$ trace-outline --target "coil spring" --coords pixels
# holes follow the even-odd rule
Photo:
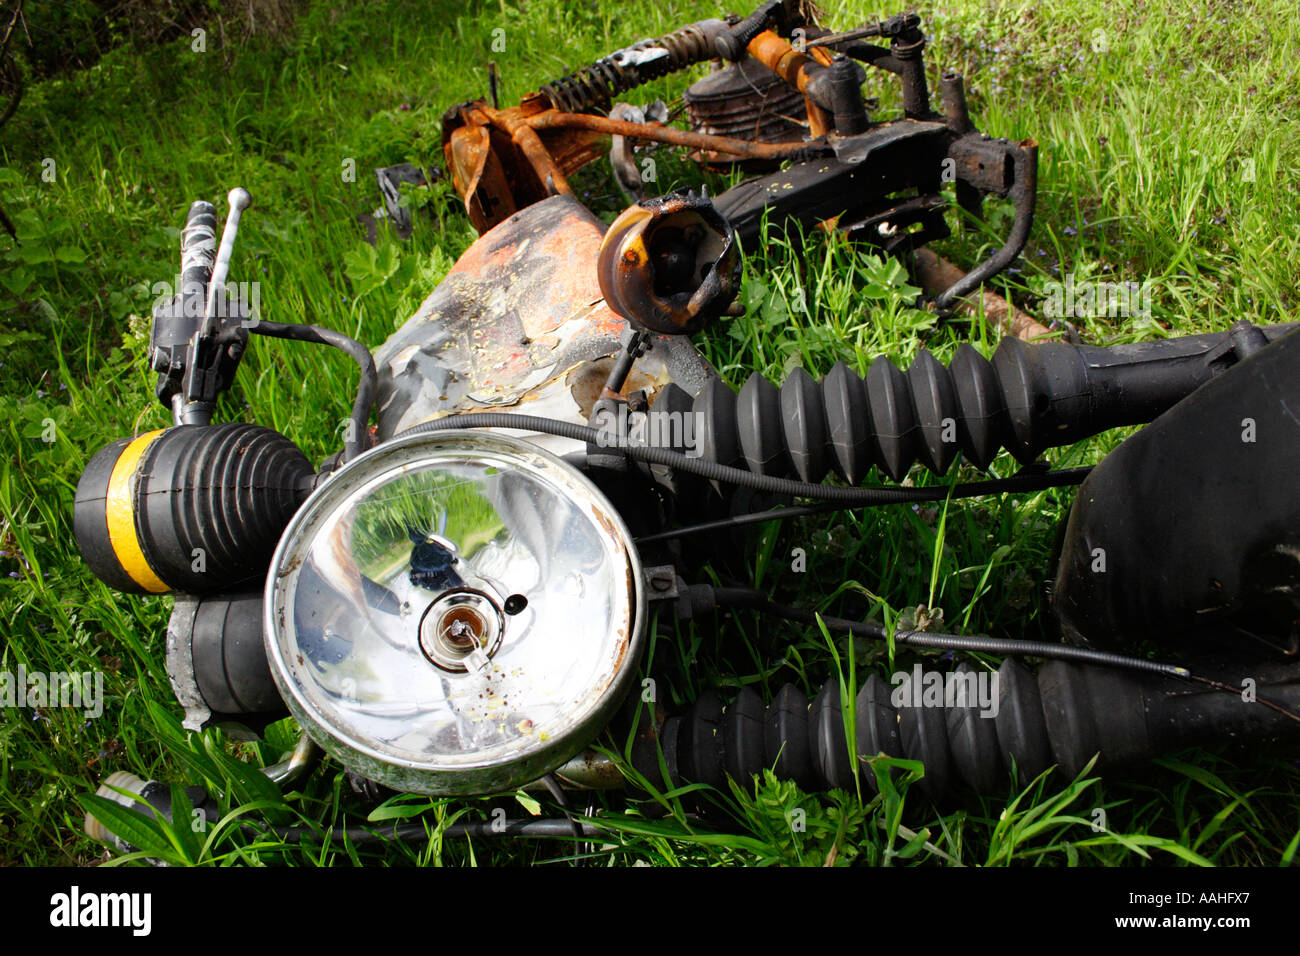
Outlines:
[[[994,687],[999,702],[994,717],[983,717],[977,695],[955,698],[955,706],[892,706],[891,695],[899,693],[912,700],[912,673],[895,689],[874,673],[859,691],[853,705],[855,749],[860,761],[879,754],[918,760],[926,767],[918,786],[937,801],[950,792],[956,778],[979,793],[995,794],[1013,762],[1025,782],[1056,762],[1072,774],[1091,756],[1088,734],[1069,723],[1057,724],[1051,737],[1046,713],[1054,713],[1063,687],[1084,685],[1089,668],[1050,661],[1036,678],[1018,661],[1006,659],[998,671]],[[726,793],[726,776],[745,786],[766,768],[809,791],[837,788],[852,790],[855,782],[838,680],[825,682],[811,703],[797,688],[787,683],[767,706],[751,688],[744,688],[726,708],[714,691],[704,693],[684,715],[667,718],[660,732],[660,746],[673,784],[704,783]],[[863,763],[860,779],[865,792],[876,792],[875,775]],[[963,662],[955,672],[975,676],[975,671]]]
[[[1005,338],[990,362],[965,343],[947,368],[924,348],[905,373],[883,356],[874,359],[864,379],[839,362],[819,384],[798,367],[779,389],[755,372],[737,394],[716,378],[709,381],[694,400],[679,390],[660,393],[668,409],[699,414],[699,452],[706,458],[727,465],[747,467],[756,473],[819,483],[832,469],[849,484],[860,484],[874,464],[895,481],[901,481],[915,460],[939,475],[947,471],[959,450],[975,466],[984,470],[1003,446],[1027,464],[1056,436],[1046,421],[1047,408],[1032,375],[1024,374],[1033,364],[1024,342]]]
[[[691,24],[657,39],[641,41],[544,86],[540,90],[557,109],[568,112],[608,112],[615,96],[642,84],[716,56],[705,30],[701,24]],[[660,46],[668,51],[668,56],[636,64],[634,54]]]

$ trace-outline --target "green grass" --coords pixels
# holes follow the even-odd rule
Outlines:
[[[499,63],[505,102],[620,45],[720,11],[706,2],[634,5],[593,4],[312,3],[291,42],[196,55],[182,42],[143,55],[120,49],[86,72],[34,87],[3,133],[0,203],[20,227],[22,248],[0,235],[0,612],[4,670],[104,671],[107,701],[98,721],[55,708],[0,711],[0,863],[76,864],[107,857],[81,834],[82,800],[112,770],[209,788],[221,800],[224,825],[196,834],[182,826],[140,833],[152,853],[183,863],[564,863],[574,851],[567,843],[442,838],[450,822],[529,813],[533,798],[390,800],[373,819],[427,823],[428,840],[323,848],[246,835],[237,820],[325,828],[372,813],[330,762],[281,798],[249,768],[274,762],[295,738],[285,723],[256,745],[182,733],[162,662],[169,599],[119,596],[86,572],[71,537],[71,494],[89,455],[116,437],[169,424],[143,362],[153,284],[175,275],[178,230],[190,201],[245,185],[256,203],[244,218],[231,279],[260,280],[265,319],[322,323],[377,345],[406,318],[474,237],[446,181],[434,187],[413,240],[366,246],[354,217],[380,203],[369,169],[405,160],[441,164],[438,119],[447,105],[486,94],[486,60]],[[1102,12],[1082,0],[992,3],[955,0],[939,12],[919,7],[931,36],[929,71],[964,70],[975,120],[989,134],[1039,140],[1041,187],[1035,229],[1022,261],[997,284],[1033,312],[1048,282],[1065,274],[1154,283],[1151,320],[1078,320],[1089,341],[1116,342],[1219,329],[1238,317],[1266,323],[1296,319],[1299,272],[1300,25],[1285,2],[1207,2],[1184,9],[1123,0]],[[1300,771],[1270,753],[1179,753],[1134,775],[1009,782],[1005,793],[941,813],[914,788],[916,766],[878,767],[885,796],[809,795],[771,779],[755,795],[709,794],[721,814],[706,826],[686,816],[681,794],[659,794],[663,817],[624,811],[619,796],[593,797],[613,831],[595,863],[671,865],[786,864],[1289,864],[1300,846]],[[758,585],[807,606],[837,595],[888,620],[924,604],[957,629],[1039,638],[1049,633],[1042,590],[1071,493],[1056,491],[933,507],[885,509],[751,530],[744,557]],[[734,386],[755,370],[780,381],[795,363],[819,375],[841,357],[865,365],[880,352],[905,365],[923,344],[945,360],[968,338],[987,354],[997,337],[981,324],[940,326],[911,308],[897,271],[833,239],[813,236],[802,260],[774,241],[746,264],[745,317],[720,325],[697,343]],[[890,651],[740,615],[658,635],[646,670],[659,680],[661,702],[676,705],[711,687],[752,686],[768,697],[788,680],[810,693],[828,676],[892,671]],[[218,417],[256,421],[286,433],[316,461],[338,448],[356,375],[347,359],[317,348],[255,340]],[[938,250],[967,267],[997,239],[968,225]],[[603,167],[579,177],[587,199],[606,218],[621,206]],[[1122,438],[1121,432],[1048,455],[1055,466],[1095,462]],[[660,153],[659,188],[698,181],[688,162]],[[849,28],[874,10],[832,2],[825,22]],[[896,88],[878,86],[884,116],[898,113]],[[677,78],[636,95],[646,100],[682,88]],[[808,551],[807,573],[791,572],[792,548]],[[989,225],[1004,232],[1009,210],[993,208]],[[495,29],[504,29],[505,51],[490,51]]]

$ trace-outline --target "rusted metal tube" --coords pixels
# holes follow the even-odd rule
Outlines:
[[[810,74],[809,67],[821,69],[823,57],[829,62],[829,52],[815,47],[811,55],[794,49],[787,41],[769,29],[761,33],[750,42],[747,48],[748,53],[791,85],[804,94],[806,111],[809,120],[811,136],[819,138],[835,128],[830,113],[817,102],[809,89]]]
[[[671,127],[614,120],[596,115],[547,111],[528,118],[524,121],[532,130],[569,128],[586,129],[607,134],[654,141],[757,159],[778,159],[793,158],[805,155],[810,146],[804,143],[758,143],[706,134],[682,131]]]
[[[900,73],[903,83],[905,117],[916,119],[927,119],[931,113],[923,56],[925,42],[923,36],[914,42],[903,42],[899,39],[895,39],[891,46],[892,53],[901,65]]]
[[[809,79],[806,66],[815,63],[808,54],[794,50],[788,42],[771,31],[764,31],[750,42],[747,49],[750,55],[766,66],[787,82],[801,92],[807,92],[806,87]]]
[[[942,101],[947,125],[954,133],[960,136],[971,132],[975,127],[970,118],[964,86],[964,77],[959,73],[948,71],[941,78]]]
[[[512,131],[512,138],[528,160],[544,186],[556,194],[574,195],[563,173],[543,144],[535,131],[528,125],[518,123]]]

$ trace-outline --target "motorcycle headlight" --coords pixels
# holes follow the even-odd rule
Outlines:
[[[598,735],[635,679],[641,649],[645,599],[638,556],[622,519],[597,488],[572,466],[522,439],[469,431],[447,431],[397,438],[355,459],[315,491],[290,523],[276,552],[267,582],[265,635],[272,674],[291,712],[313,739],[350,769],[397,790],[449,795],[482,793],[518,787],[561,765]]]

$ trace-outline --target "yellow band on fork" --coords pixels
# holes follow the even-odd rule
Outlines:
[[[140,461],[146,450],[166,429],[159,429],[138,436],[125,447],[114,465],[109,480],[105,504],[105,510],[110,545],[120,564],[130,578],[147,591],[154,593],[165,593],[172,589],[159,578],[147,562],[137,535],[133,494],[134,484],[133,480]]]

